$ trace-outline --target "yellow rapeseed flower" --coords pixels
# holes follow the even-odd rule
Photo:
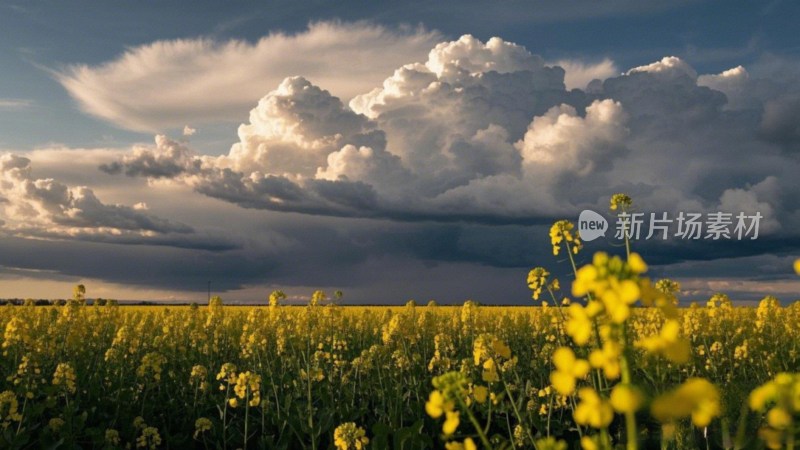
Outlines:
[[[204,417],[200,417],[195,422],[195,431],[193,437],[196,439],[204,433],[212,429],[213,425],[210,419]]]
[[[542,290],[547,284],[547,277],[549,276],[549,272],[545,269],[541,267],[536,267],[529,272],[527,280],[528,286],[532,291],[532,297],[534,300],[538,300]]]
[[[559,347],[553,354],[552,359],[555,366],[556,370],[551,373],[550,378],[551,383],[558,393],[564,395],[568,395],[574,392],[576,385],[576,379],[583,379],[588,373],[590,369],[589,363],[585,360],[576,358],[574,352],[568,347]]]
[[[641,392],[634,386],[627,384],[618,384],[612,390],[610,398],[610,403],[614,410],[620,413],[632,413],[637,411],[642,405],[644,401],[644,398]]]
[[[613,194],[610,200],[610,209],[615,210],[619,209],[624,211],[630,208],[633,204],[632,199],[629,195],[622,193]]]
[[[622,353],[622,347],[617,341],[608,340],[603,343],[602,348],[593,350],[589,356],[589,360],[590,364],[593,368],[602,369],[607,379],[612,380],[619,378],[621,369],[620,366],[620,357]]]
[[[651,411],[654,417],[663,423],[673,422],[679,419],[690,416],[693,424],[698,427],[707,427],[712,419],[720,415],[720,394],[717,388],[708,380],[701,378],[690,378],[674,390],[655,398],[651,406]]]
[[[477,446],[474,441],[470,438],[466,438],[463,442],[449,442],[445,444],[445,450],[477,450]]]
[[[353,422],[348,422],[340,425],[334,430],[334,443],[337,450],[361,450],[365,448],[369,442],[369,438],[366,437],[366,433],[364,429],[358,426]]]
[[[644,338],[636,344],[651,353],[661,355],[673,362],[680,364],[686,363],[690,359],[691,346],[690,342],[686,339],[680,336],[681,325],[675,320],[669,319],[664,322],[658,335],[650,336]]]
[[[553,247],[553,255],[558,255],[563,241],[566,245],[570,245],[573,254],[577,254],[583,246],[579,237],[579,236],[573,234],[574,225],[569,220],[560,220],[551,225],[550,233],[551,243]]]
[[[457,411],[445,411],[445,421],[442,428],[444,435],[451,435],[455,432],[457,428],[460,423],[460,413]]]
[[[574,414],[575,422],[581,425],[587,425],[597,429],[606,428],[611,422],[614,416],[614,412],[610,403],[604,399],[591,387],[584,387],[579,390],[578,395],[581,401],[575,409]]]
[[[535,444],[536,444],[535,448],[539,450],[567,450],[568,446],[565,441],[558,440],[551,436],[542,439],[538,439]]]
[[[53,386],[61,387],[66,393],[73,394],[76,390],[76,376],[74,370],[69,363],[59,363],[55,370],[52,381]]]
[[[426,411],[429,416],[435,419],[437,419],[443,415],[446,411],[452,411],[455,405],[452,401],[446,400],[442,392],[438,390],[433,390],[430,394],[425,406]]]
[[[474,386],[472,391],[473,393],[473,398],[479,403],[485,403],[488,397],[489,390],[484,386]]]

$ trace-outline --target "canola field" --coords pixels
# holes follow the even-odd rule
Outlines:
[[[633,309],[625,320],[582,329],[581,320],[591,320],[590,307],[480,307],[470,302],[461,307],[407,306],[401,308],[321,306],[295,307],[225,307],[216,302],[206,308],[85,306],[76,301],[61,307],[7,306],[0,310],[3,352],[0,415],[4,448],[346,448],[535,448],[570,448],[556,440],[603,448],[635,439],[640,448],[718,448],[751,448],[762,443],[782,447],[791,441],[800,404],[800,376],[786,373],[798,369],[800,306],[782,307],[769,297],[757,308],[733,307],[720,295],[706,305],[666,312],[656,307]]]
[[[282,306],[283,293],[275,291],[263,307],[228,307],[218,297],[202,307],[126,307],[113,304],[87,305],[79,288],[73,300],[62,306],[7,306],[0,308],[0,448],[191,449],[438,449],[459,450],[527,448],[539,450],[596,449],[794,448],[800,444],[800,302],[782,306],[775,297],[765,297],[757,307],[736,307],[724,293],[684,308],[677,307],[678,282],[648,279],[644,258],[628,249],[622,257],[597,253],[581,268],[575,263],[582,248],[570,222],[558,221],[550,229],[554,253],[569,256],[575,280],[565,287],[543,267],[531,269],[527,280],[535,304],[527,307],[489,307],[466,301],[462,306],[344,307],[333,304],[318,290],[306,306]]]

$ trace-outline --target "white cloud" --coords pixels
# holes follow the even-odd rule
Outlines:
[[[4,98],[0,98],[0,110],[12,110],[25,109],[31,107],[34,101],[26,99]]]
[[[726,189],[720,197],[718,211],[731,213],[735,224],[736,218],[741,212],[750,217],[760,214],[759,226],[758,230],[759,234],[769,234],[780,230],[781,226],[775,215],[781,191],[777,178],[773,176],[769,176],[757,184],[744,188],[734,188]],[[750,223],[749,219],[746,223]]]
[[[75,65],[57,74],[57,79],[77,101],[84,111],[127,129],[155,132],[182,126],[188,121],[195,124],[213,121],[238,121],[251,106],[254,100],[270,90],[287,76],[302,75],[331,90],[336,95],[347,99],[376,85],[395,68],[407,62],[421,59],[439,39],[438,33],[419,29],[392,29],[360,22],[356,23],[319,22],[310,24],[307,30],[295,34],[273,33],[253,43],[237,40],[220,42],[209,39],[185,39],[155,42],[130,49],[116,59],[97,66]]]
[[[677,57],[671,56],[662,58],[662,60],[646,65],[633,68],[626,73],[629,75],[644,72],[667,78],[677,77],[683,75],[687,76],[694,80],[697,78],[697,73],[688,63]]]
[[[0,211],[4,220],[0,226],[0,235],[44,239],[63,239],[132,244],[166,245],[181,247],[218,249],[232,248],[232,243],[209,236],[198,236],[190,226],[142,212],[148,209],[146,204],[138,203],[131,207],[119,204],[104,203],[97,196],[92,188],[85,186],[71,186],[52,178],[39,178],[33,175],[33,164],[30,158],[9,153],[0,154]]]
[[[182,133],[185,137],[191,136],[195,134],[197,130],[196,129],[189,126],[190,125],[185,125]]]
[[[565,71],[565,84],[567,89],[580,89],[585,90],[590,82],[594,80],[598,80],[602,81],[608,78],[619,74],[620,71],[612,60],[605,57],[602,61],[595,63],[589,63],[579,60],[563,59],[556,62],[555,65],[562,67]]]
[[[758,101],[754,96],[753,87],[750,79],[750,75],[744,67],[740,65],[717,74],[702,75],[698,77],[697,82],[698,86],[705,86],[724,93],[728,100],[726,108],[735,110],[756,106]]]
[[[596,101],[586,108],[586,118],[578,116],[575,107],[564,104],[551,108],[545,115],[534,118],[523,139],[515,144],[521,153],[525,170],[540,179],[568,172],[578,176],[585,176],[597,169],[597,164],[611,157],[610,153],[617,149],[628,131],[625,127],[627,117],[620,103],[607,99],[600,101]]]
[[[230,154],[219,158],[217,164],[242,172],[259,171],[276,174],[288,173],[313,177],[318,167],[324,165],[328,155],[349,143],[375,147],[381,145],[383,138],[370,133],[376,126],[365,117],[357,114],[348,108],[336,97],[301,77],[292,77],[283,80],[277,88],[264,96],[250,113],[250,122],[239,127],[238,132],[240,141],[232,146]]]
[[[439,80],[451,82],[458,80],[463,76],[492,71],[503,73],[513,72],[523,70],[537,70],[542,68],[544,64],[542,59],[537,55],[532,55],[524,47],[508,42],[496,37],[489,39],[485,44],[471,35],[464,35],[456,41],[439,43],[429,54],[425,66],[437,76]]]

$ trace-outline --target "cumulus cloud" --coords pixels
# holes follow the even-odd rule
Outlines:
[[[769,234],[780,230],[781,226],[776,217],[776,209],[780,206],[781,188],[776,177],[769,176],[757,184],[743,188],[733,188],[727,189],[721,194],[718,211],[731,213],[734,221],[739,213],[743,213],[750,217],[759,215],[759,233]]]
[[[253,101],[272,89],[287,76],[302,75],[327,88],[342,98],[347,99],[363,91],[364,87],[377,85],[385,75],[398,66],[423,56],[440,38],[439,34],[421,29],[393,29],[365,23],[318,22],[310,24],[307,29],[295,34],[273,33],[254,42],[235,40],[221,42],[206,38],[159,41],[132,48],[116,59],[97,66],[74,65],[56,74],[56,78],[86,112],[123,128],[154,132],[182,126],[188,121],[195,124],[213,121],[236,121],[251,107]]]
[[[379,217],[401,220],[473,221],[489,223],[544,223],[556,217],[570,216],[587,207],[605,208],[609,194],[627,191],[654,211],[710,212],[721,208],[765,214],[762,234],[782,233],[798,223],[797,204],[780,201],[781,193],[798,189],[798,179],[787,175],[798,169],[798,160],[785,155],[795,144],[793,97],[781,97],[772,80],[737,67],[716,75],[700,75],[688,62],[672,56],[619,73],[610,60],[593,65],[549,66],[520,46],[495,38],[485,42],[469,35],[433,46],[425,60],[403,64],[376,88],[345,101],[305,77],[287,77],[259,101],[238,131],[239,139],[226,154],[214,157],[197,154],[185,145],[159,135],[155,147],[140,147],[102,170],[187,184],[198,192],[249,208],[338,216]],[[572,84],[594,78],[590,89],[568,89],[565,79],[572,71]]]
[[[728,100],[726,108],[733,109],[742,109],[755,106],[755,100],[752,96],[752,87],[749,73],[742,65],[726,70],[718,74],[712,74],[702,75],[698,77],[697,82],[698,86],[705,86],[725,94]]]
[[[693,80],[697,79],[698,75],[696,71],[686,61],[674,56],[668,56],[659,61],[630,69],[627,73],[627,75],[638,73],[650,73],[667,79],[682,76],[687,76]]]
[[[608,78],[619,74],[619,70],[613,61],[608,58],[606,58],[601,61],[596,63],[589,63],[579,60],[563,59],[556,62],[555,65],[562,67],[565,71],[565,77],[564,82],[567,89],[580,89],[585,90],[591,81],[597,80],[602,81]]]
[[[170,245],[193,248],[224,249],[232,248],[232,243],[211,237],[200,238],[190,226],[144,213],[147,207],[142,203],[130,207],[118,204],[109,204],[102,202],[91,188],[84,186],[70,186],[52,178],[38,178],[33,175],[31,159],[10,153],[0,154],[0,210],[4,219],[0,229],[3,234],[24,237],[60,239],[72,239],[103,242],[135,244]]]
[[[121,161],[116,161],[106,164],[100,164],[99,169],[107,173],[114,174],[122,172],[123,168],[126,175],[131,176],[144,176],[150,178],[171,178],[190,170],[190,167],[199,167],[200,161],[195,159],[195,153],[186,146],[178,142],[169,139],[162,135],[157,135],[155,139],[156,147],[152,149],[144,146],[135,146],[131,153],[123,157]]]
[[[525,171],[538,178],[556,176],[564,172],[580,176],[584,176],[598,169],[597,164],[608,164],[613,158],[612,152],[618,148],[627,131],[624,125],[627,119],[626,115],[620,103],[607,99],[600,101],[595,101],[587,107],[585,117],[579,116],[575,108],[569,105],[563,104],[552,108],[543,115],[534,118],[523,138],[515,144],[522,155]]]

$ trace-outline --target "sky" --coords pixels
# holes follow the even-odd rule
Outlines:
[[[302,302],[316,289],[343,291],[345,303],[462,302],[470,298],[486,304],[531,304],[526,272],[539,265],[568,282],[570,260],[553,254],[548,231],[555,220],[577,221],[582,210],[594,210],[609,221],[606,235],[586,243],[576,262],[587,263],[594,251],[624,253],[608,203],[612,193],[628,192],[647,227],[651,214],[672,220],[668,233],[646,239],[646,231],[631,243],[650,265],[650,276],[679,280],[683,301],[702,301],[719,291],[745,303],[773,294],[786,303],[799,298],[800,284],[791,267],[800,250],[800,36],[795,31],[800,4],[790,1],[577,1],[536,0],[404,2],[330,1],[0,1],[0,297],[67,298],[74,284],[85,283],[88,297],[140,300],[205,301],[209,289],[229,302],[264,302],[271,290],[283,289],[293,302]],[[678,218],[696,214],[705,228],[697,240],[678,235]],[[730,213],[729,237],[708,233],[713,216]],[[739,214],[759,226],[737,239],[735,228]]]

